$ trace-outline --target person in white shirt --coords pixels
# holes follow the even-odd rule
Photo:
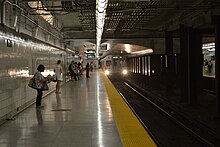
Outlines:
[[[54,67],[55,77],[57,82],[56,87],[56,93],[59,93],[57,94],[61,93],[60,90],[60,86],[63,79],[62,76],[63,71],[62,68],[61,64],[61,60],[58,60],[56,66]]]

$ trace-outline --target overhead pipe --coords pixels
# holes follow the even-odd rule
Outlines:
[[[34,21],[28,17],[22,14],[20,15],[24,17],[27,19],[37,26],[43,30],[56,38],[60,39],[61,38],[57,36],[52,33],[43,27],[38,24]]]

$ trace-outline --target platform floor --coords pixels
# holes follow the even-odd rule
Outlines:
[[[143,146],[152,147],[156,146],[147,133],[140,124],[117,92],[117,91],[105,75],[98,70],[90,74],[90,78],[86,79],[84,74],[80,81],[70,81],[62,85],[61,90],[61,94],[56,94],[53,92],[43,98],[42,103],[45,109],[36,109],[34,104],[16,116],[15,120],[11,120],[0,126],[0,147],[123,147],[137,147]]]
[[[34,105],[19,114],[15,120],[9,121],[1,126],[0,127],[0,147],[71,147],[119,147],[123,146],[120,139],[109,102],[105,87],[98,72],[94,72],[89,79],[83,78],[78,81],[70,81],[63,85],[61,89],[61,94],[56,94],[53,92],[47,96],[42,101],[43,109],[36,109]]]

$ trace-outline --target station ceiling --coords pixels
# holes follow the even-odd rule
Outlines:
[[[198,28],[202,28],[209,27],[206,22],[209,21],[210,13],[218,12],[220,7],[220,0],[108,0],[108,4],[106,12],[105,24],[102,39],[102,43],[123,44],[123,42],[129,43],[129,40],[134,43],[134,40],[137,40],[135,44],[139,44],[139,41],[147,40],[147,38],[157,38],[164,37],[164,31],[172,30],[173,31],[178,30],[180,24],[183,24]],[[95,45],[96,41],[96,0],[42,0],[42,6],[36,9],[43,9],[50,12],[55,17],[57,21],[62,23],[61,31],[64,33],[64,38],[66,42],[76,48],[86,48]],[[125,46],[121,45],[111,45],[121,49]],[[36,1],[34,0],[21,0],[27,2]],[[134,46],[137,51],[139,46]],[[34,9],[31,13],[34,13]],[[148,46],[143,44],[143,46]]]

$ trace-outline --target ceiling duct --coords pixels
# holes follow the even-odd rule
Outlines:
[[[67,11],[75,11],[77,7],[72,1],[62,1],[61,4],[62,4],[62,8]]]
[[[77,1],[79,0],[71,1],[63,1],[65,0],[61,1],[62,7],[64,10],[69,11],[84,10],[89,10],[93,9],[94,10],[96,5],[95,1],[83,0]]]

